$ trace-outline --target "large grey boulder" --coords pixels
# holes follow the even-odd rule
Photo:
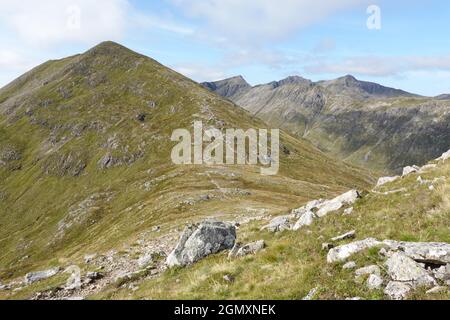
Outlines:
[[[386,287],[384,291],[384,293],[392,299],[395,300],[403,300],[407,298],[412,289],[412,287],[407,283],[400,282],[396,281],[390,281]]]
[[[440,264],[444,265],[450,262],[450,244],[446,243],[437,243],[431,242],[427,243],[423,242],[401,242],[389,240],[386,240],[382,242],[394,251],[401,251],[407,256],[419,262],[427,263]]]
[[[26,284],[30,284],[43,280],[47,279],[56,275],[60,270],[59,266],[56,268],[50,269],[48,270],[35,272],[31,272],[26,274],[24,279]]]
[[[291,229],[290,218],[290,216],[279,216],[281,217],[277,217],[272,220],[271,220],[269,224],[261,228],[261,230],[267,230],[271,232],[278,232]]]
[[[198,225],[194,225],[186,227],[175,249],[171,252],[166,261],[167,266],[171,267],[176,266],[184,266],[192,264],[209,255],[224,250],[233,248],[236,238],[236,227],[230,224],[216,221],[204,221]]]
[[[364,250],[381,245],[381,242],[373,238],[369,238],[367,239],[358,241],[343,245],[333,248],[328,252],[327,258],[327,262],[330,263],[344,261],[352,255]]]
[[[394,282],[395,281],[406,283],[409,283],[413,288],[419,286],[429,287],[436,286],[437,284],[436,280],[431,276],[428,273],[421,265],[412,259],[400,252],[396,252],[389,257],[385,264],[387,268],[387,272]]]

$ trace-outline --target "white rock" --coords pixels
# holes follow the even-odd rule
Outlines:
[[[450,157],[450,150],[442,154],[442,156],[435,160],[441,161],[445,161],[449,159]]]
[[[290,230],[291,228],[290,220],[291,216],[279,216],[281,217],[277,217],[272,220],[271,220],[269,224],[261,228],[261,230],[267,230],[271,232],[278,232],[286,230]]]
[[[334,242],[343,241],[341,240],[351,239],[355,238],[356,232],[357,231],[353,230],[346,233],[335,237],[331,239]]]
[[[317,286],[316,288],[311,289],[310,292],[301,300],[313,300],[318,290]]]
[[[312,211],[308,211],[304,213],[296,223],[293,228],[294,231],[298,230],[305,226],[310,226],[314,221],[314,220],[318,218],[316,214],[315,215]]]
[[[408,175],[412,173],[418,172],[420,169],[419,167],[414,165],[415,166],[408,166],[403,168],[403,172],[402,175],[403,177]]]
[[[381,288],[383,284],[384,281],[383,280],[380,276],[375,274],[371,274],[367,280],[367,284],[366,282],[367,287],[371,290],[376,290]]]
[[[237,257],[241,257],[252,254],[255,254],[265,248],[265,241],[263,240],[258,240],[260,241],[253,242],[240,247],[236,250],[233,248],[229,254],[229,258]]]
[[[367,239],[358,241],[343,245],[337,247],[332,249],[328,252],[327,259],[327,263],[332,263],[346,260],[348,258],[354,254],[359,252],[383,244],[378,240],[371,238]]]
[[[60,270],[59,266],[55,268],[43,271],[33,272],[26,274],[25,279],[25,283],[30,284],[34,283],[35,282],[47,279],[54,276],[60,271]]]
[[[437,286],[433,288],[427,291],[426,290],[426,294],[436,294],[443,293],[448,291],[448,288],[444,286]]]
[[[379,276],[381,276],[381,272],[380,268],[376,265],[369,265],[371,266],[364,267],[359,269],[355,271],[355,275],[358,277],[365,275],[369,275],[373,274]]]
[[[376,186],[379,187],[388,183],[394,182],[395,181],[400,178],[399,176],[396,176],[392,177],[383,177],[379,178]]]
[[[386,240],[382,242],[394,251],[401,251],[407,256],[413,259],[418,262],[430,263],[443,265],[449,263],[450,263],[450,244],[446,243],[424,242],[401,242],[390,240]]]
[[[412,289],[412,287],[407,283],[392,281],[390,281],[384,291],[384,293],[392,299],[395,300],[403,300],[407,298]]]
[[[435,279],[429,275],[427,271],[422,268],[417,262],[400,252],[396,252],[386,261],[387,271],[389,275],[393,281],[406,282],[410,283],[414,287],[419,286],[423,286],[427,287],[432,286],[436,286],[437,284]]]
[[[316,213],[318,217],[323,217],[329,213],[335,211],[339,210],[341,208],[346,205],[351,205],[355,203],[358,198],[360,198],[360,193],[356,190],[351,190],[331,200],[326,201],[321,204],[316,208],[320,209]]]
[[[435,168],[438,166],[435,164],[428,164],[423,166],[422,166],[419,171],[420,172],[422,173]]]
[[[345,209],[343,213],[343,215],[351,215],[353,213],[354,209],[355,208],[352,207]]]
[[[356,268],[356,263],[354,261],[350,261],[350,262],[345,263],[342,268],[345,269],[352,269]]]

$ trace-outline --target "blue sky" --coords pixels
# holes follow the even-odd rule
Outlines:
[[[45,61],[79,53],[104,40],[114,40],[132,49],[152,57],[164,64],[198,81],[210,81],[241,74],[253,85],[281,79],[289,75],[299,75],[314,80],[331,79],[350,73],[360,79],[367,80],[425,95],[450,94],[450,2],[445,0],[414,1],[358,0],[156,0],[149,1],[133,0],[22,0],[0,0],[0,87],[29,69]],[[379,18],[381,28],[369,29],[366,22],[373,17]],[[374,17],[374,11],[367,12],[368,7],[375,5],[381,15]]]

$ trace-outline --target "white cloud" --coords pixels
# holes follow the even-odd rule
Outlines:
[[[170,0],[190,17],[204,20],[207,24],[207,28],[215,33],[221,33],[229,40],[247,44],[252,43],[260,44],[265,42],[283,39],[296,31],[318,22],[339,11],[353,7],[357,5],[363,5],[362,17],[365,13],[364,5],[371,2],[367,0],[325,0],[319,1],[311,0],[196,0]]]
[[[380,77],[389,76],[400,76],[407,72],[420,71],[450,71],[450,54],[438,56],[389,56],[385,57],[375,56],[366,56],[350,57],[340,61],[329,62],[321,61],[305,66],[304,70],[309,73],[316,74],[324,74],[328,73],[337,74],[350,74],[372,76]]]
[[[74,43],[92,44],[107,39],[120,40],[126,26],[126,18],[129,7],[128,0],[98,0],[94,1],[86,0],[42,0],[38,1],[32,0],[17,1],[13,0],[0,0],[1,11],[0,16],[3,26],[23,40],[30,44],[44,46],[67,42]]]
[[[223,71],[223,69],[219,69],[214,67],[197,64],[179,64],[177,65],[171,66],[171,68],[182,74],[187,77],[199,82],[208,81],[214,81],[224,79],[227,75]]]
[[[20,54],[15,51],[7,49],[0,49],[0,69],[3,70],[10,70],[23,69],[23,68],[28,66],[29,62]]]

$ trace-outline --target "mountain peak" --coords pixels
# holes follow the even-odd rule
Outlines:
[[[85,53],[88,55],[111,55],[130,54],[137,55],[137,53],[122,45],[118,43],[111,41],[104,41],[90,49]]]
[[[253,87],[240,75],[218,81],[212,82],[205,82],[200,84],[210,90],[215,92],[224,97],[228,98],[232,98],[245,93]]]

